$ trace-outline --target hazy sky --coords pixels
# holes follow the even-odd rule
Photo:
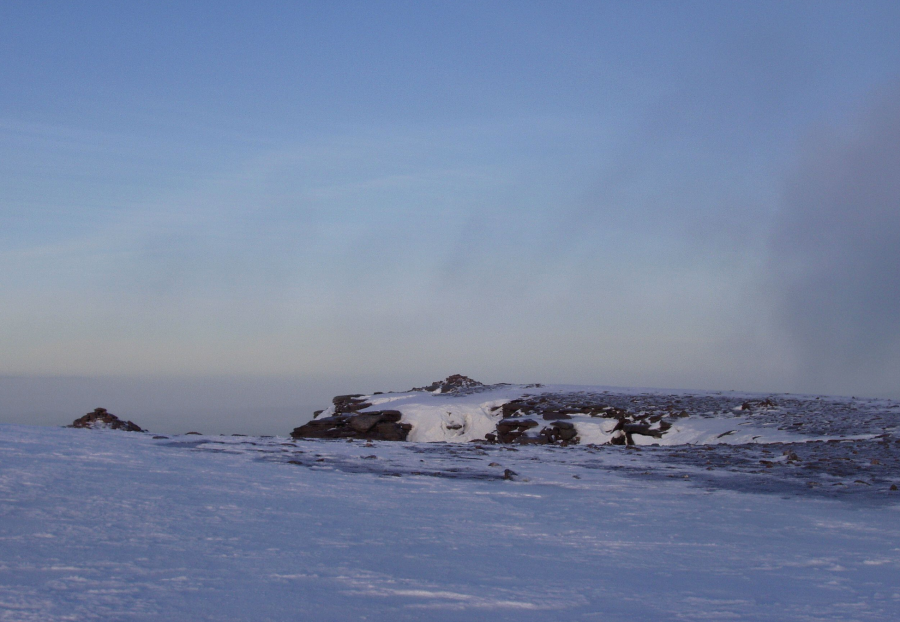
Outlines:
[[[195,378],[194,407],[225,377],[258,384],[230,401],[282,408],[297,403],[293,379],[318,401],[338,385],[350,390],[404,389],[458,372],[489,382],[557,382],[720,389],[900,395],[900,2],[525,2],[3,2],[0,17],[0,376],[115,379],[123,405],[136,378],[179,384]],[[0,419],[42,400],[40,389],[6,378],[18,397],[0,404]],[[101,404],[78,402],[75,415]]]

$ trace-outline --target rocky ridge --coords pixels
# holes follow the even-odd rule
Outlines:
[[[444,394],[451,393],[458,394],[465,391],[476,391],[481,388],[489,388],[489,386],[466,376],[459,374],[453,374],[445,379],[433,382],[429,386],[414,388],[410,391],[416,391],[429,392],[435,394]]]
[[[406,392],[343,395],[335,397],[330,408],[315,413],[315,419],[293,430],[293,438],[354,438],[366,440],[406,440],[418,442],[472,442],[507,445],[551,445],[604,444],[631,446],[722,443],[793,442],[884,433],[889,425],[897,428],[900,404],[887,400],[866,400],[817,396],[766,395],[725,392],[674,392],[619,390],[585,387],[499,384],[490,386],[458,374]]]

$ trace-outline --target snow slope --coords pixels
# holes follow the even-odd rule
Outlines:
[[[840,501],[802,494],[757,494],[696,485],[703,468],[689,465],[678,471],[653,465],[669,448],[510,447],[442,444],[293,441],[284,438],[194,437],[154,438],[148,434],[0,425],[0,621],[122,620],[706,620],[900,620],[900,506],[892,494]]]

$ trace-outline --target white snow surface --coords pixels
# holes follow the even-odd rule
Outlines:
[[[520,475],[513,481],[406,475],[395,477],[333,468],[332,464],[392,464],[429,470],[435,445],[192,436],[155,439],[150,434],[0,425],[0,621],[164,620],[169,621],[402,620],[900,620],[900,513],[898,504],[856,504],[811,497],[706,490],[679,479],[643,479],[618,475],[614,467],[641,460],[642,452],[622,448],[488,447],[482,455],[444,445],[442,460],[454,459],[486,471],[510,468]],[[491,395],[464,396],[442,421],[465,421],[476,435]],[[409,398],[404,417],[423,417],[430,402]],[[422,427],[420,440],[434,440],[439,426]],[[288,463],[290,456],[305,457],[311,466]],[[584,468],[574,457],[590,456],[593,468]],[[383,397],[400,403],[403,393]]]

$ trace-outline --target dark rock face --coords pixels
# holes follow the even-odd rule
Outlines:
[[[485,439],[489,442],[544,445],[553,443],[570,444],[577,443],[577,431],[571,422],[559,420],[554,421],[551,425],[544,427],[535,435],[527,434],[528,431],[538,427],[539,423],[530,419],[509,418],[499,422],[497,426],[497,434]]]
[[[402,413],[396,410],[363,411],[373,405],[361,394],[338,395],[333,398],[334,415],[323,418],[318,418],[324,411],[315,411],[313,419],[304,425],[296,428],[290,433],[293,438],[353,439],[402,441],[406,439],[413,426],[401,423]]]
[[[569,419],[574,414],[610,418],[620,418],[630,416],[626,410],[614,407],[585,395],[573,394],[545,394],[537,396],[524,396],[506,403],[501,408],[503,417],[530,416],[540,416],[545,420]]]
[[[363,399],[361,394],[355,394],[353,395],[345,395],[337,396],[332,400],[335,407],[335,414],[348,413],[353,413],[371,406],[373,405],[367,402]]]
[[[381,413],[373,413],[369,414],[362,414],[349,418],[349,426],[355,431],[359,433],[365,433],[372,429],[377,424],[381,421],[382,417]]]
[[[497,432],[494,439],[487,439],[502,443],[513,443],[522,437],[526,431],[539,425],[536,421],[529,419],[504,419],[499,422],[497,426]]]
[[[357,413],[350,411],[319,419],[314,419],[302,426],[295,428],[290,435],[294,438],[311,438],[344,439],[351,438],[371,440],[405,441],[412,427],[410,424],[400,423],[401,413],[395,410],[371,411],[363,413]]]
[[[452,393],[458,393],[466,390],[484,387],[485,385],[464,375],[454,374],[441,381],[437,381],[425,387],[421,387],[410,389],[413,391],[424,391],[441,394]]]
[[[131,421],[123,421],[103,408],[97,408],[92,412],[87,414],[80,418],[75,420],[69,427],[76,428],[111,429],[138,432],[145,431]]]

